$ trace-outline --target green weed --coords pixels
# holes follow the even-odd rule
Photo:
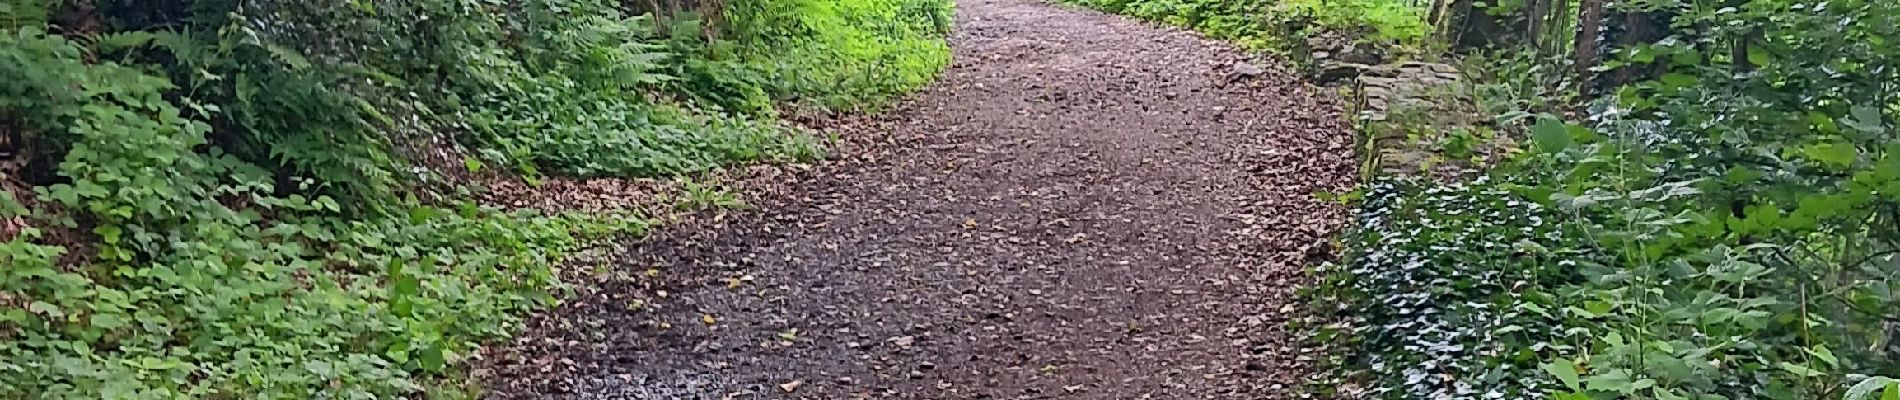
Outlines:
[[[1703,9],[1704,3],[1663,1],[1644,4],[1650,10],[1677,10],[1675,27],[1687,27],[1668,39],[1623,47],[1604,69],[1637,77],[1590,104],[1575,104],[1569,65],[1541,57],[1497,53],[1479,58],[1466,75],[1475,79],[1475,103],[1499,132],[1523,139],[1529,148],[1471,183],[1443,185],[1375,183],[1356,208],[1355,228],[1342,238],[1348,250],[1341,264],[1325,267],[1317,304],[1339,305],[1333,326],[1315,330],[1319,338],[1346,351],[1316,392],[1385,399],[1811,399],[1900,397],[1900,386],[1882,377],[1900,374],[1893,324],[1900,304],[1894,254],[1900,247],[1900,144],[1892,134],[1900,97],[1891,87],[1900,70],[1840,66],[1893,64],[1900,51],[1879,44],[1899,39],[1900,4],[1861,1],[1831,2],[1825,8],[1771,1],[1733,2],[1734,7]],[[1737,37],[1765,38],[1731,50]]]
[[[808,96],[837,106],[874,102],[922,84],[942,65],[948,3],[936,1],[748,2],[746,6],[796,5],[789,14],[717,28],[745,33],[746,41],[720,40],[682,21],[669,28],[607,0],[444,0],[99,2],[0,1],[0,80],[0,125],[41,145],[57,176],[3,182],[36,185],[30,199],[0,192],[0,343],[0,398],[464,398],[476,395],[471,386],[445,387],[482,343],[511,334],[525,312],[551,304],[563,291],[554,265],[589,237],[640,233],[648,221],[629,215],[544,215],[500,210],[425,193],[404,154],[442,150],[422,144],[446,136],[479,152],[461,163],[471,174],[492,166],[537,175],[674,176],[742,163],[819,157],[818,139],[775,120],[774,96]],[[692,207],[739,206],[736,194],[696,186],[685,200]],[[774,75],[811,74],[800,83]],[[811,59],[773,65],[791,54]]]

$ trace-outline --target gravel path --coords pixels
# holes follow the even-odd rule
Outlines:
[[[957,59],[940,81],[884,114],[839,128],[855,145],[837,162],[760,177],[769,187],[751,190],[754,210],[683,224],[620,250],[599,270],[603,282],[529,324],[529,331],[511,346],[491,352],[485,395],[496,398],[632,399],[1287,399],[1309,357],[1286,329],[1304,267],[1342,221],[1339,208],[1315,199],[1314,192],[1344,190],[1356,176],[1349,135],[1334,102],[1272,63],[1242,64],[1243,54],[1225,44],[1108,15],[1025,0],[961,0],[953,39]]]

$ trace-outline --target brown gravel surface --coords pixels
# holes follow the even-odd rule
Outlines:
[[[1242,53],[1222,43],[1109,15],[1026,0],[961,0],[952,41],[957,59],[937,83],[882,114],[833,127],[851,142],[833,162],[758,174],[743,184],[753,209],[687,221],[617,250],[600,262],[595,281],[561,306],[533,319],[522,338],[487,355],[485,395],[496,398],[664,399],[1287,399],[1309,357],[1285,326],[1299,308],[1294,294],[1313,255],[1327,253],[1324,237],[1341,225],[1341,209],[1316,199],[1314,192],[1347,189],[1355,175],[1350,138],[1335,102],[1273,63],[1249,64]]]

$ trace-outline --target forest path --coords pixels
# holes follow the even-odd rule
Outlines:
[[[1315,199],[1314,192],[1344,190],[1355,176],[1350,137],[1334,102],[1277,66],[1241,67],[1242,53],[1222,43],[1097,12],[1049,5],[1035,0],[961,0],[952,41],[956,60],[936,83],[884,113],[841,131],[854,141],[875,142],[807,172],[772,175],[777,189],[759,190],[751,211],[670,228],[618,251],[606,268],[612,278],[541,317],[485,371],[489,397],[601,399],[1284,399],[1302,377],[1308,355],[1285,328],[1310,250],[1342,223],[1341,209]]]

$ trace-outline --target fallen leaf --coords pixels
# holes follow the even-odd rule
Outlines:
[[[798,387],[802,385],[802,380],[796,380],[779,385],[779,388],[788,393],[794,392]]]

